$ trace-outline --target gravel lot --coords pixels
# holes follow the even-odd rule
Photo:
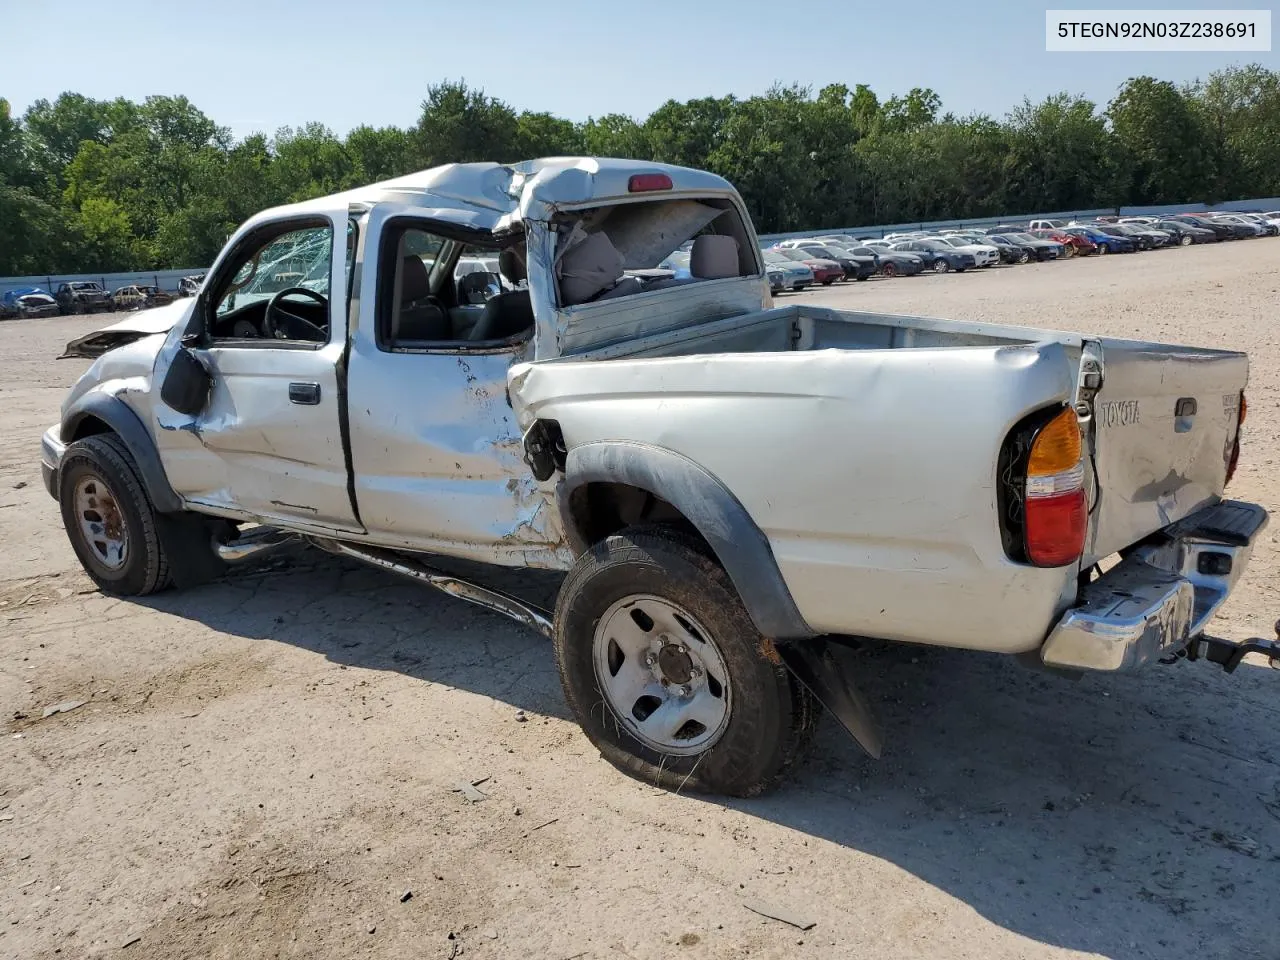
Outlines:
[[[0,538],[0,698],[6,730],[0,754],[0,956],[17,958],[344,957],[608,958],[711,957],[1008,958],[1078,956],[1184,958],[1277,958],[1276,881],[1280,876],[1280,741],[1275,710],[1280,674],[1248,662],[1231,678],[1205,663],[1153,669],[1134,677],[1048,678],[1000,658],[930,649],[867,649],[864,684],[886,727],[886,758],[870,762],[827,720],[812,759],[780,791],[759,800],[726,803],[663,793],[615,773],[568,720],[547,642],[497,616],[316,552],[298,552],[200,589],[131,603],[99,595],[79,569],[38,475],[38,439],[85,362],[53,360],[64,341],[103,322],[101,317],[0,323]],[[850,285],[789,297],[848,308],[1013,322],[1249,350],[1254,360],[1245,447],[1233,495],[1280,509],[1280,335],[1275,327],[1280,241],[1258,241]],[[1278,528],[1272,528],[1216,630],[1230,637],[1267,636],[1280,609]],[[748,898],[787,908],[815,922],[806,932],[748,911]],[[453,787],[479,780],[487,799],[471,805]],[[86,705],[42,719],[45,706],[79,699]]]

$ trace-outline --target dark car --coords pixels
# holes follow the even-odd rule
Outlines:
[[[1170,232],[1160,230],[1149,225],[1132,223],[1118,223],[1111,226],[1138,241],[1140,248],[1153,249],[1175,245],[1175,239]],[[1145,241],[1146,246],[1142,247]]]
[[[1028,254],[1027,259],[1034,258],[1039,261],[1045,261],[1059,259],[1063,254],[1062,245],[1053,241],[1041,239],[1025,232],[1016,232],[1007,234],[995,235],[990,235],[990,239],[995,240],[1001,238],[1008,243],[1015,245]],[[1027,260],[1019,257],[1019,263]]]
[[[919,239],[915,240],[904,240],[894,244],[892,250],[919,254],[929,270],[936,273],[945,273],[951,270],[961,272],[976,267],[976,260],[972,254],[965,253],[950,245],[936,240]]]
[[[873,257],[878,261],[880,274],[886,277],[909,276],[918,275],[924,268],[924,262],[920,256],[887,248],[876,248],[865,246],[849,247],[851,254],[863,257]]]
[[[1005,234],[987,234],[985,240],[998,248],[1002,262],[1014,264],[1030,262],[1034,255],[1031,249],[1013,241]]]
[[[73,281],[60,284],[54,295],[61,314],[75,314],[113,311],[113,305],[107,293],[99,283],[92,281]]]
[[[841,265],[845,279],[864,280],[873,275],[878,268],[875,261],[851,256],[841,247],[815,242],[805,242],[792,247],[816,257],[833,260]]]
[[[1154,225],[1159,229],[1171,233],[1174,238],[1174,242],[1184,246],[1196,243],[1216,242],[1222,239],[1213,230],[1170,219],[1161,219]]]
[[[1133,249],[1143,251],[1152,249],[1155,245],[1154,239],[1138,234],[1130,234],[1118,224],[1111,224],[1095,223],[1090,225],[1090,228],[1099,233],[1127,240],[1131,243]]]
[[[1208,230],[1214,233],[1219,240],[1225,240],[1236,239],[1239,235],[1231,224],[1217,222],[1201,216],[1190,214],[1181,214],[1166,218],[1166,221]]]
[[[1138,248],[1134,239],[1117,233],[1104,233],[1095,226],[1074,225],[1063,228],[1063,232],[1073,235],[1080,236],[1094,244],[1098,254],[1121,253],[1133,252]]]

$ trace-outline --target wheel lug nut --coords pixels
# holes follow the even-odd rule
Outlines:
[[[690,672],[691,677],[695,679],[702,676],[702,672],[697,666],[691,667]]]
[[[683,698],[688,697],[690,693],[689,687],[685,685],[682,685],[675,688],[675,692],[678,697]]]

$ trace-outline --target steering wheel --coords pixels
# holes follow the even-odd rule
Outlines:
[[[328,338],[327,331],[308,320],[279,308],[280,301],[288,295],[297,294],[311,298],[327,309],[329,299],[313,290],[303,287],[290,287],[276,293],[270,300],[265,309],[263,320],[264,331],[269,338],[288,339],[288,335],[277,328],[275,316],[277,312],[314,333],[318,342],[325,342]]]

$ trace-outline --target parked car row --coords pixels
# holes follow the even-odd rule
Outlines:
[[[39,287],[20,288],[8,291],[0,297],[0,319],[16,318],[29,319],[51,316],[104,312],[131,311],[166,305],[173,301],[174,296],[154,285],[138,284],[125,285],[109,293],[97,281],[73,281],[60,284],[53,295]]]
[[[886,277],[910,276],[923,272],[942,273],[1011,264],[1049,261],[1083,256],[1142,251],[1234,239],[1280,235],[1280,211],[1211,214],[1191,213],[1157,217],[1099,217],[1089,220],[1036,219],[1024,224],[1005,223],[993,227],[892,233],[880,238],[860,238],[847,234],[829,234],[783,240],[764,250],[772,291],[800,290],[812,283],[828,285],[839,280],[863,280],[877,274]]]

